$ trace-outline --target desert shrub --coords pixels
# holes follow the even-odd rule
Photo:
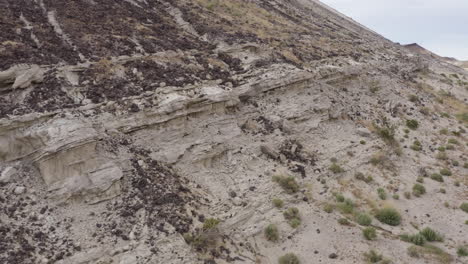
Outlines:
[[[436,155],[436,159],[443,160],[447,160],[448,158],[448,156],[446,152],[441,152],[439,151]]]
[[[344,172],[344,169],[337,164],[335,163],[333,163],[329,168],[329,170],[336,174]]]
[[[328,203],[324,205],[324,211],[328,213],[329,213],[333,212],[334,206],[330,204],[328,204]]]
[[[411,235],[405,234],[401,235],[400,234],[400,239],[406,242],[412,243],[416,245],[424,245],[425,241],[426,241],[424,236],[420,234]]]
[[[459,162],[457,160],[453,160],[452,163],[453,166],[458,167],[459,166]]]
[[[460,209],[467,213],[468,213],[468,203],[465,202],[461,204]]]
[[[363,226],[368,226],[372,223],[372,219],[368,214],[364,213],[357,213],[355,217],[356,222],[360,225]]]
[[[373,240],[377,237],[376,230],[375,228],[371,227],[367,227],[363,229],[363,236],[368,240]]]
[[[450,138],[449,140],[448,138],[448,143],[451,144],[458,145],[459,143],[459,141],[458,140],[454,138]]]
[[[452,174],[452,173],[449,169],[445,168],[444,168],[440,170],[440,174],[446,176],[451,176]]]
[[[442,176],[443,175],[441,175],[437,173],[433,173],[430,178],[436,181],[440,182],[444,182],[444,180]]]
[[[412,189],[413,190],[413,194],[417,197],[418,197],[426,193],[426,190],[424,186],[420,184],[415,184]]]
[[[340,218],[339,220],[338,218],[338,223],[342,225],[350,225],[350,223],[348,219],[344,218]]]
[[[220,220],[213,218],[207,218],[209,219],[205,219],[203,226],[204,231],[205,230],[208,230],[216,228],[217,226],[220,222]]]
[[[383,260],[383,256],[380,254],[379,254],[374,250],[370,250],[369,252],[365,253],[364,254],[366,261],[370,262],[371,263],[377,263]]]
[[[404,195],[406,199],[410,199],[411,197],[411,193],[407,191],[403,193],[405,194]]]
[[[411,119],[413,120],[407,120],[406,123],[407,127],[413,130],[416,130],[419,126],[419,124],[417,120]]]
[[[447,151],[445,150],[447,149],[443,146],[439,146],[441,147],[438,147],[438,151],[443,152]]]
[[[400,198],[398,194],[394,194],[392,197],[394,198],[392,199],[399,200],[399,198]]]
[[[463,166],[463,168],[468,169],[468,162],[465,162]]]
[[[338,193],[336,194],[335,195],[336,201],[339,202],[344,202],[345,200],[345,198],[342,194]]]
[[[277,175],[273,177],[273,181],[277,182],[286,192],[290,194],[295,193],[299,190],[300,187],[296,180],[294,176],[281,176]]]
[[[299,226],[301,222],[301,218],[300,216],[299,209],[295,207],[290,207],[292,208],[288,208],[283,214],[283,215],[290,225],[291,227],[295,228]]]
[[[409,97],[409,101],[412,102],[418,102],[419,101],[419,97],[417,95],[411,94]]]
[[[446,150],[454,150],[455,148],[455,146],[450,144],[446,145],[445,149],[446,147]]]
[[[281,264],[300,264],[300,261],[298,257],[293,253],[289,253],[285,255],[280,257],[278,260],[278,263]]]
[[[376,219],[385,224],[391,225],[392,226],[396,226],[400,224],[401,222],[401,216],[399,212],[395,209],[390,207],[386,207],[378,210],[375,215]]]
[[[365,181],[363,182],[369,183],[373,181],[373,180],[372,176],[365,176],[363,173],[359,172],[355,174],[355,178],[358,180]]]
[[[365,145],[366,143],[366,141],[365,140],[361,140],[360,143],[361,145]]]
[[[446,189],[442,188],[440,188],[439,192],[440,190],[440,193],[446,194]]]
[[[463,246],[461,248],[460,246],[457,250],[457,255],[460,257],[464,257],[468,256],[468,248]]]
[[[274,198],[272,201],[273,205],[277,208],[282,208],[284,204],[283,200],[282,200],[278,198]]]
[[[441,129],[440,132],[440,134],[444,135],[448,135],[449,132],[448,129]]]
[[[443,238],[439,233],[428,227],[427,227],[420,231],[420,233],[426,240],[430,242],[439,241],[443,241]]]
[[[278,241],[279,237],[279,232],[277,226],[273,224],[270,224],[265,228],[264,233],[267,240],[274,242]]]
[[[378,188],[377,191],[378,195],[381,200],[386,200],[387,196],[387,195],[384,189],[382,188]]]
[[[454,184],[454,186],[459,187],[460,186],[460,182],[459,181],[455,181]]]
[[[414,144],[410,146],[411,149],[415,151],[421,151],[422,149],[422,145],[420,141],[416,140],[412,143]]]
[[[349,199],[345,199],[344,202],[338,204],[338,207],[342,213],[347,214],[349,214],[353,212],[354,210],[354,205],[353,201]]]

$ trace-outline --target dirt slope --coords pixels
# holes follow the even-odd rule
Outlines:
[[[2,0],[0,4],[0,207],[0,263],[278,263],[281,256],[291,252],[303,263],[367,263],[371,249],[379,253],[372,258],[384,263],[466,263],[462,248],[467,246],[468,194],[467,123],[468,73],[435,57],[414,54],[316,1],[296,0],[132,0],[120,1],[98,0],[57,1],[47,0]],[[437,236],[427,231],[415,236],[426,227],[436,230]],[[384,214],[387,207],[393,208],[397,213]]]

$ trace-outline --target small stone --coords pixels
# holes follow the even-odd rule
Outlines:
[[[18,195],[25,193],[26,189],[24,186],[19,186],[14,189],[14,193]]]
[[[335,259],[339,256],[335,253],[331,253],[329,256],[330,259]]]

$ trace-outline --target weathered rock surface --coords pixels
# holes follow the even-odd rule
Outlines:
[[[6,0],[1,3],[0,70],[0,263],[276,263],[279,256],[293,251],[305,263],[362,263],[364,252],[374,248],[397,263],[425,263],[431,256],[412,257],[407,254],[408,245],[397,236],[428,226],[444,234],[445,242],[435,244],[448,254],[444,259],[463,264],[455,249],[466,242],[466,213],[457,208],[468,198],[466,157],[467,72],[434,59],[413,54],[316,1],[227,1],[221,0],[133,1],[84,0],[67,2],[44,0]],[[379,207],[390,205],[401,211],[403,221],[399,227],[392,227],[373,220],[372,224],[378,231],[378,239],[369,244],[352,214],[323,211],[324,204],[335,205],[334,193],[342,193],[355,202],[355,212],[368,211],[372,216]],[[292,176],[298,183],[297,192],[285,191],[271,178],[275,176]],[[294,230],[284,218],[283,211],[290,207],[299,208],[302,223]],[[264,228],[273,222],[281,230],[277,244],[264,239]],[[421,176],[427,193],[420,197],[404,198]],[[441,183],[429,178],[445,167],[453,174]],[[216,228],[207,230],[203,225],[210,218],[221,220]],[[286,205],[282,210],[271,205],[273,198],[281,198]],[[387,201],[380,200],[375,191],[382,187],[388,194]],[[419,121],[416,130],[407,130],[406,121],[412,119]],[[352,223],[348,226],[338,225],[337,220],[346,217]],[[417,140],[421,149],[413,147]]]

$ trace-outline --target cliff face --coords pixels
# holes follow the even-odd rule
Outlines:
[[[467,199],[467,72],[433,58],[413,54],[316,1],[136,0],[117,1],[99,0],[60,1],[44,0],[1,0],[0,5],[0,205],[0,263],[275,263],[281,255],[293,252],[305,263],[360,263],[364,253],[374,248],[396,263],[423,263],[428,260],[462,263],[455,250],[466,242],[466,213],[458,207]],[[434,243],[441,251],[416,246],[420,258],[407,254],[408,243],[400,240],[399,234],[416,232],[429,226],[445,236],[445,242]],[[367,211],[378,236],[374,242],[364,240],[356,215]],[[378,210],[386,206],[395,207],[402,217],[399,227],[378,221]],[[282,213],[292,206],[299,209],[300,224],[297,228],[290,227],[291,217]],[[270,224],[277,226],[280,232],[276,242],[267,241],[263,230]],[[425,194],[412,190],[416,182],[425,186]],[[283,200],[284,208],[276,208],[271,202],[276,199]],[[336,200],[338,192],[348,198],[345,203]],[[385,199],[376,192],[380,187],[387,194]],[[348,224],[340,225],[336,220],[347,218]]]

